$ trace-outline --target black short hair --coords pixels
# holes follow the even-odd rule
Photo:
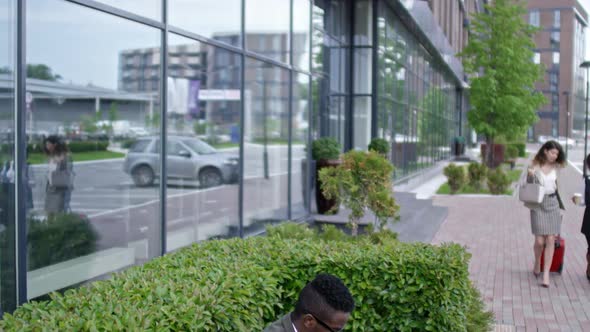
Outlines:
[[[294,311],[294,320],[307,313],[311,313],[325,318],[330,316],[336,311],[347,313],[352,312],[355,306],[354,301],[348,289],[338,277],[327,274],[318,274],[315,279],[308,283],[301,291]]]

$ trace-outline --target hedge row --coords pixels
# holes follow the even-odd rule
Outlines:
[[[345,331],[474,331],[488,323],[489,317],[481,308],[481,302],[469,281],[467,267],[469,255],[460,245],[448,244],[437,247],[424,244],[400,244],[393,237],[376,235],[351,241],[297,240],[276,236],[210,241],[184,249],[122,272],[109,280],[95,282],[87,287],[66,291],[65,295],[54,293],[51,301],[25,304],[12,314],[6,314],[0,324],[0,330],[111,331],[259,331],[291,309],[301,288],[320,271],[338,275],[350,289],[357,304]],[[466,316],[475,303],[480,313],[477,319],[485,321],[478,328],[471,327]]]
[[[71,153],[82,152],[106,151],[109,144],[109,141],[71,141],[67,145]],[[43,153],[43,148],[42,144],[34,143],[29,143],[26,150],[30,153]]]

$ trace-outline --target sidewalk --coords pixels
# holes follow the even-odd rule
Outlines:
[[[585,278],[586,257],[586,241],[580,230],[584,208],[574,206],[569,199],[574,192],[579,192],[583,188],[581,173],[569,164],[562,172],[560,182],[566,207],[562,229],[562,234],[566,240],[565,266],[562,274],[552,273],[550,289],[540,287],[540,279],[536,279],[532,273],[533,263],[533,237],[531,233],[529,212],[516,197],[500,196],[494,197],[434,196],[434,204],[448,208],[448,216],[433,239],[432,243],[454,242],[464,245],[472,255],[469,269],[471,278],[481,293],[488,308],[494,312],[497,324],[496,331],[590,331],[590,282]]]

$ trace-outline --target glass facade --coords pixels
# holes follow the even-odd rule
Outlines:
[[[424,168],[431,166],[438,161],[449,158],[452,137],[457,133],[460,120],[457,110],[458,99],[455,85],[450,75],[444,70],[442,65],[426,51],[402,24],[395,12],[386,4],[381,4],[377,21],[378,45],[377,49],[378,55],[377,74],[378,78],[377,99],[377,136],[385,139],[391,143],[391,159],[396,168],[394,176],[398,178],[406,176]]]
[[[292,219],[305,220],[316,211],[312,203],[314,170],[309,145],[316,137],[335,137],[346,149],[366,150],[372,137],[386,138],[391,144],[396,179],[411,175],[450,157],[451,142],[466,114],[460,112],[456,81],[432,48],[405,26],[394,6],[369,0],[328,1],[318,0],[141,1],[29,0],[20,8],[15,0],[0,2],[0,90],[0,166],[0,312],[10,311],[27,300],[45,298],[49,292],[78,286],[199,241],[220,238],[252,236],[263,232],[266,225]],[[19,31],[17,17],[24,18],[25,29]],[[26,233],[19,233],[17,225],[26,225]],[[27,77],[21,89],[17,77]],[[26,55],[18,57],[19,42]]]

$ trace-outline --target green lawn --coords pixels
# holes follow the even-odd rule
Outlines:
[[[116,152],[106,151],[92,151],[88,152],[82,152],[72,153],[73,161],[88,161],[108,159],[119,158],[123,158],[126,154]],[[46,163],[47,158],[44,154],[40,153],[28,153],[28,162],[31,164],[41,164]]]
[[[475,190],[471,185],[466,184],[455,194],[492,194],[487,188],[485,183],[481,190]],[[519,180],[523,169],[506,170],[508,178],[512,184],[513,183]],[[442,194],[447,195],[451,194],[449,184],[445,183],[437,190],[437,194]],[[513,191],[509,188],[502,194],[507,195],[512,195]]]

